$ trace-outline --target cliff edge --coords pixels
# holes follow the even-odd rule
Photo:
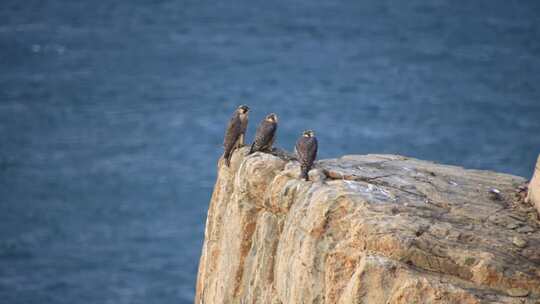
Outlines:
[[[309,175],[314,181],[306,182],[298,179],[299,163],[259,152],[246,157],[248,148],[234,152],[230,169],[220,162],[218,176],[210,203],[196,289],[195,304],[238,303],[269,303],[273,304],[324,303],[540,303],[540,225],[535,208],[519,201],[518,187],[526,181],[520,177],[492,172],[465,169],[394,155],[354,155],[319,161]]]

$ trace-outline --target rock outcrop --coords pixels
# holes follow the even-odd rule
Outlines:
[[[535,168],[533,177],[528,187],[528,194],[527,199],[529,203],[533,204],[536,208],[538,213],[540,214],[540,156],[539,154],[538,159]]]
[[[540,303],[540,225],[533,208],[515,206],[516,189],[526,181],[521,177],[444,165],[393,155],[354,155],[319,161],[310,173],[312,181],[306,182],[298,179],[299,167],[297,162],[262,153],[246,156],[247,148],[234,152],[230,169],[220,162],[218,176],[209,209],[197,283],[195,304],[240,303],[298,304],[310,303]]]

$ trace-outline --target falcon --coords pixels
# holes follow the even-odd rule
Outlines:
[[[300,163],[301,171],[300,177],[307,181],[309,180],[308,173],[312,167],[314,162],[316,158],[318,147],[318,143],[314,133],[312,130],[307,130],[303,132],[301,137],[297,140],[295,148],[298,159]]]
[[[254,140],[251,146],[249,154],[259,151],[270,151],[275,140],[278,120],[277,115],[273,113],[266,116],[261,122],[257,128]]]
[[[242,147],[244,145],[244,141],[245,133],[247,128],[249,107],[245,105],[240,105],[235,111],[229,121],[224,138],[224,152],[223,157],[225,160],[226,167],[230,167],[230,160],[234,149]]]

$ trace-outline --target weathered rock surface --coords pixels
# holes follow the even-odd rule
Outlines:
[[[527,200],[536,207],[537,210],[540,215],[540,156],[539,154],[535,169],[533,177],[528,187],[528,193]]]
[[[203,249],[200,261],[195,303],[269,303],[273,304],[322,303],[540,303],[540,236],[538,219],[525,211],[510,207],[517,187],[526,181],[521,177],[444,165],[393,155],[354,155],[319,161],[310,175],[315,181],[306,182],[298,179],[298,162],[285,160],[269,154],[257,153],[246,157],[247,148],[234,153],[230,169],[219,163],[219,172],[208,213]]]

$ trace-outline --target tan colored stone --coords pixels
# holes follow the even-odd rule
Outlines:
[[[196,304],[241,303],[294,304],[299,303],[393,303],[535,303],[540,300],[540,272],[539,268],[540,232],[519,233],[515,227],[529,225],[531,220],[510,207],[509,200],[515,197],[515,188],[525,180],[515,176],[437,164],[394,155],[354,155],[319,161],[310,175],[314,181],[298,180],[298,162],[279,158],[270,154],[258,153],[246,157],[247,148],[234,152],[230,169],[220,164],[217,179],[209,209],[197,283]],[[514,238],[520,238],[527,243],[524,249],[515,246]],[[500,190],[498,199],[494,200],[490,189]]]
[[[522,248],[526,247],[527,243],[527,241],[520,237],[515,236],[512,240],[514,245],[520,248]]]
[[[513,297],[526,297],[529,293],[530,292],[524,289],[518,288],[512,288],[508,290],[508,294]]]

